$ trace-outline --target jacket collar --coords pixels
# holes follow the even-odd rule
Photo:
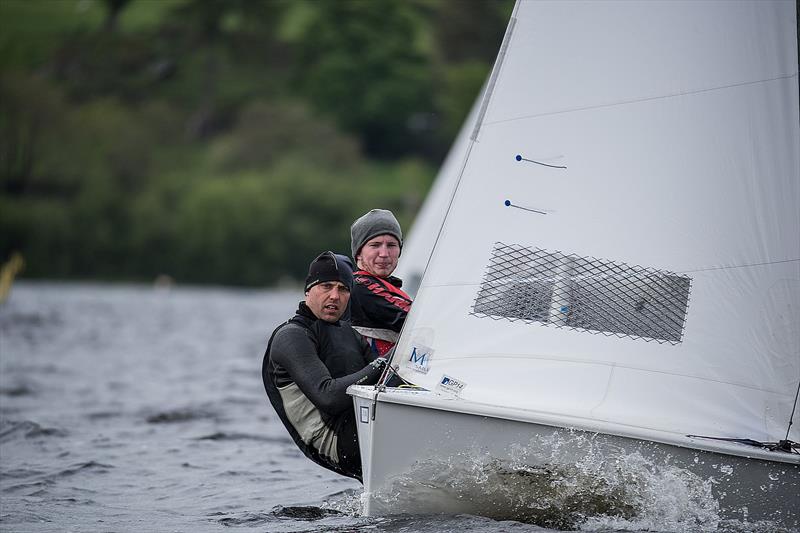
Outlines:
[[[363,270],[356,270],[353,274],[355,276],[359,275],[363,276],[367,276],[378,279],[381,279],[393,285],[398,288],[402,288],[403,283],[401,279],[394,276],[389,276],[385,278],[381,278],[367,271]]]

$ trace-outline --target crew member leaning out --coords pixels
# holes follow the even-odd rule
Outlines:
[[[355,384],[375,384],[385,366],[385,360],[376,356],[366,341],[346,322],[340,320],[347,307],[353,283],[353,275],[348,264],[331,252],[323,252],[311,263],[305,287],[305,298],[292,318],[274,330],[269,341],[262,365],[262,377],[269,400],[298,447],[312,460],[322,466],[340,474],[361,480],[362,472],[352,399],[345,393],[348,386]]]

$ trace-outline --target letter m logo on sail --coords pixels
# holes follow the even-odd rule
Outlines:
[[[432,348],[420,345],[413,345],[409,359],[408,358],[409,364],[413,370],[423,373],[428,373],[430,366],[430,362],[433,352]]]

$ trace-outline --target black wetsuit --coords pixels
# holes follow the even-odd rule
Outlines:
[[[301,302],[296,315],[272,333],[263,361],[262,378],[270,401],[295,442],[305,455],[322,466],[341,474],[361,480],[361,465],[352,399],[346,394],[347,387],[353,384],[374,384],[379,378],[384,365],[382,361],[373,362],[375,357],[366,341],[346,322],[330,323],[316,318],[305,303]]]

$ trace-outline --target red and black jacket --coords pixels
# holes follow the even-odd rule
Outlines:
[[[350,301],[350,321],[354,327],[381,330],[388,330],[395,333],[399,333],[403,325],[412,303],[411,297],[401,289],[402,283],[400,279],[391,276],[387,278],[381,278],[363,270],[358,270],[353,273],[354,281]]]

